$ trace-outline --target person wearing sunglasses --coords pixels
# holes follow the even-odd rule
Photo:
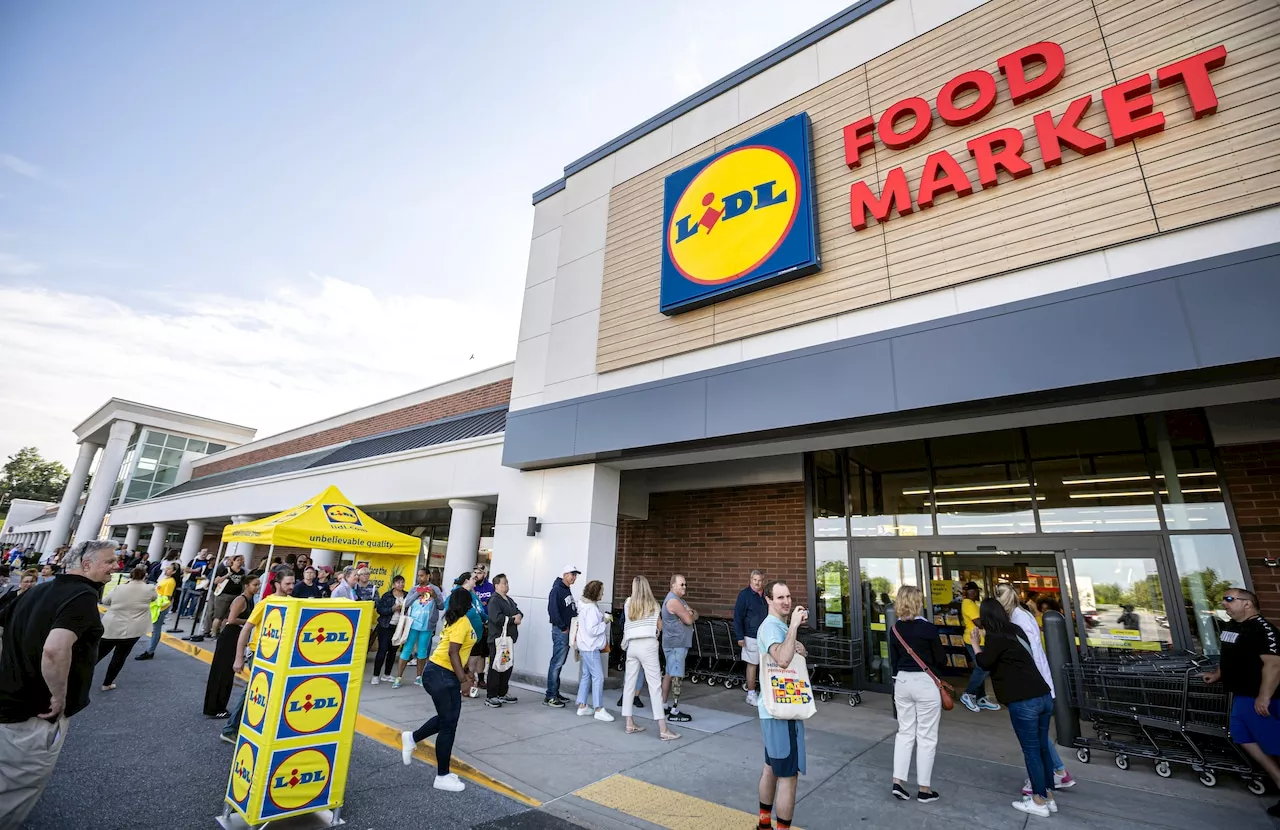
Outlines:
[[[1280,680],[1280,631],[1261,615],[1257,595],[1244,589],[1232,588],[1225,593],[1222,603],[1230,619],[1220,633],[1220,661],[1218,667],[1204,674],[1206,683],[1221,682],[1234,697],[1230,717],[1230,733],[1233,740],[1280,786],[1280,766],[1275,759],[1280,753],[1280,702],[1273,699]],[[1266,810],[1271,816],[1280,817],[1280,801]]]

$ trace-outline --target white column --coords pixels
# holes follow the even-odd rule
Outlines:
[[[481,517],[487,505],[480,502],[458,499],[448,501],[452,512],[444,568],[443,581],[448,584],[461,573],[476,566],[480,534]]]
[[[126,548],[131,551],[136,551],[139,541],[141,529],[141,525],[128,525],[126,534],[125,543]]]
[[[246,572],[252,568],[255,549],[255,545],[249,543],[237,542],[228,546],[226,556],[240,555],[244,557],[245,567]],[[231,517],[231,522],[236,525],[243,524],[253,521],[255,517],[244,515],[236,515]]]
[[[46,545],[49,537],[49,530],[38,534],[38,540],[36,546],[36,550],[43,550],[45,545]]]
[[[77,506],[84,489],[95,454],[100,446],[96,444],[86,442],[80,444],[79,454],[68,481],[48,540],[42,552],[51,553],[59,546],[67,541]]]
[[[111,427],[108,440],[103,449],[75,535],[75,542],[97,539],[126,453],[128,442],[136,425],[127,421],[114,421]]]
[[[325,549],[310,549],[310,560],[313,565],[320,566],[334,567],[338,560],[338,555],[336,551]]]
[[[530,682],[544,683],[552,647],[546,600],[556,579],[569,564],[582,570],[571,590],[578,597],[589,580],[600,580],[605,587],[600,606],[610,609],[614,603],[613,590],[620,476],[617,470],[597,463],[536,472],[507,471],[500,484],[492,572],[508,574],[511,593],[525,615],[517,648],[515,673]],[[580,665],[569,659],[561,672],[561,681],[574,687]],[[543,527],[535,537],[527,536],[528,517],[536,517]]]
[[[200,521],[188,520],[186,533],[180,555],[180,561],[185,568],[192,561],[200,549],[204,534],[204,523]]]
[[[163,557],[165,540],[168,528],[167,524],[159,523],[155,523],[153,527],[152,535],[147,550],[149,562],[159,562]]]

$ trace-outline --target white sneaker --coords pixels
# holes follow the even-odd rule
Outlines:
[[[758,694],[756,690],[752,690],[747,693],[746,698],[746,704],[753,706],[758,706]]]
[[[434,780],[433,786],[435,789],[453,792],[460,792],[465,789],[465,785],[454,772],[446,775],[437,775]]]
[[[1051,813],[1050,809],[1047,804],[1036,804],[1031,797],[1025,797],[1020,801],[1012,802],[1012,807],[1017,810],[1033,815],[1041,817],[1049,817]]]
[[[604,709],[602,708],[595,711],[593,719],[604,722],[614,722],[615,718]]]
[[[412,760],[412,755],[416,747],[416,742],[413,738],[413,733],[410,731],[401,732],[402,748],[402,761],[407,766],[411,764]]]
[[[1055,799],[1051,796],[1046,800],[1046,805],[1051,813],[1058,813],[1058,806]]]
[[[378,676],[373,676],[371,681],[371,685],[375,686],[379,685],[380,680]]]
[[[392,676],[385,674],[381,676],[381,682],[392,682]]]
[[[473,698],[478,697],[480,691],[478,687],[474,686],[470,689],[468,697]]]
[[[588,706],[580,706],[577,710],[577,716],[589,716],[593,714],[593,710]]]

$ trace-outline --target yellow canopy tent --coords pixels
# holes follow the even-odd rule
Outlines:
[[[325,491],[295,507],[265,518],[246,523],[226,526],[222,535],[223,544],[238,542],[258,545],[285,546],[357,552],[357,562],[367,562],[371,570],[371,579],[383,590],[395,574],[415,564],[404,557],[417,557],[421,549],[421,540],[417,537],[396,531],[373,519],[353,503],[335,486],[329,486]]]

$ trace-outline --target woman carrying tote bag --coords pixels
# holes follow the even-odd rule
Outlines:
[[[918,791],[916,800],[922,802],[936,801],[941,796],[931,788],[931,774],[935,759],[942,705],[941,683],[933,672],[946,662],[937,627],[923,616],[923,594],[917,586],[904,585],[897,592],[895,606],[899,616],[889,640],[889,657],[894,679],[894,700],[897,712],[898,731],[895,739],[892,794],[903,801],[912,798],[904,787],[909,774],[913,747],[916,752]]]

